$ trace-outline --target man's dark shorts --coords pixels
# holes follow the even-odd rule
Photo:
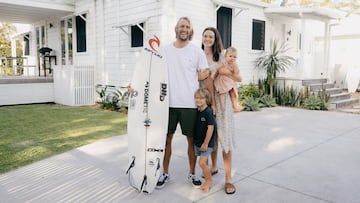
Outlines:
[[[183,135],[189,136],[193,137],[195,132],[196,119],[197,113],[197,109],[195,108],[169,108],[169,117],[168,130],[168,134],[174,134],[176,130],[177,124],[180,123],[181,130]]]

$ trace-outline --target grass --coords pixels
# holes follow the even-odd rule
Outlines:
[[[39,104],[35,105],[6,106],[0,107],[0,174],[31,163],[93,142],[100,139],[118,135],[125,134],[127,130],[127,115],[122,113],[104,110],[91,107],[72,107],[53,104]]]

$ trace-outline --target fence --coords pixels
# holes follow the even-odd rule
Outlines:
[[[25,76],[35,75],[35,71],[36,65],[29,65],[28,62],[28,58],[26,57],[0,57],[0,76],[12,76],[27,75]]]
[[[75,105],[91,105],[95,103],[95,67],[91,65],[87,65],[89,66],[75,66],[74,69],[74,93]]]

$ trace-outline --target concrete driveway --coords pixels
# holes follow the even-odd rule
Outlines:
[[[234,195],[225,195],[224,190],[224,177],[221,154],[219,152],[219,173],[214,176],[214,183],[209,193],[203,193],[198,189],[194,189],[186,179],[188,172],[188,165],[186,153],[186,139],[181,135],[177,134],[173,141],[174,147],[170,168],[171,178],[166,187],[160,190],[156,190],[151,194],[140,194],[130,187],[125,172],[128,163],[127,150],[127,135],[111,137],[35,163],[11,172],[0,175],[0,202],[12,203],[21,202],[147,202],[185,203],[189,202],[210,203],[229,202],[270,203],[337,202],[341,203],[360,202],[360,115],[340,112],[331,112],[313,111],[291,108],[277,107],[262,110],[258,112],[243,112],[236,114],[237,147],[233,155],[233,179],[237,190]],[[201,170],[197,167],[197,174],[201,176]]]

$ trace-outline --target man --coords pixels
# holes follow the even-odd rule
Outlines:
[[[158,181],[156,188],[163,188],[169,179],[169,167],[172,149],[172,140],[178,123],[180,123],[182,134],[186,136],[188,145],[187,154],[188,152],[189,166],[190,170],[189,171],[188,179],[196,189],[201,186],[201,181],[196,177],[195,172],[196,158],[194,150],[194,138],[196,117],[197,111],[193,96],[199,85],[198,80],[198,73],[199,71],[208,67],[206,56],[200,47],[193,45],[190,41],[193,35],[193,29],[189,18],[185,17],[181,17],[175,26],[176,40],[164,48],[167,63],[169,79],[169,117],[168,132],[166,142],[164,159],[163,164],[163,172]]]

